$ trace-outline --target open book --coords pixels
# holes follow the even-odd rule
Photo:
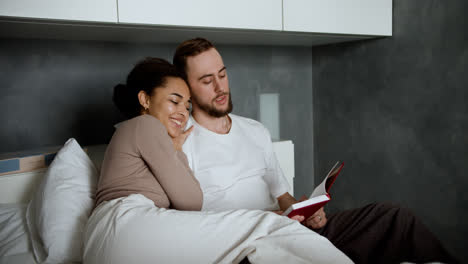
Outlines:
[[[318,210],[322,207],[330,200],[330,196],[328,193],[331,186],[334,182],[344,166],[343,162],[338,161],[332,168],[327,175],[320,185],[316,187],[311,195],[307,200],[292,205],[282,214],[285,216],[292,217],[298,215],[303,215],[306,219],[312,215]]]

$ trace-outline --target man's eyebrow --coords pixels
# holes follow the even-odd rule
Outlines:
[[[213,76],[213,74],[206,74],[197,79],[200,80],[201,80],[207,77]]]
[[[206,74],[197,79],[200,80],[207,77],[213,76],[213,74]],[[217,72],[219,73],[226,69],[226,67],[224,66]]]

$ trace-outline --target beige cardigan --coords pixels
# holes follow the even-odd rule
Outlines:
[[[96,197],[96,206],[105,201],[134,194],[141,194],[152,200],[157,207],[164,208],[172,208],[182,210],[200,210],[202,206],[203,196],[198,182],[189,167],[185,154],[181,151],[176,151],[164,125],[156,118],[150,115],[142,115],[120,123],[107,148],[101,170]]]

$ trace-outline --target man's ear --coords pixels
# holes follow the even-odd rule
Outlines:
[[[145,91],[141,90],[138,94],[138,99],[140,104],[145,110],[149,108],[149,97]]]

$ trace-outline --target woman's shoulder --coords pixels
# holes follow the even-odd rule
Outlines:
[[[118,126],[112,140],[118,142],[122,145],[122,142],[128,142],[128,144],[131,144],[138,149],[145,149],[155,144],[160,145],[165,145],[172,146],[172,142],[168,134],[166,129],[162,123],[156,118],[150,115],[141,115],[123,122]]]
[[[162,123],[155,117],[147,114],[143,115],[141,115],[128,120],[121,123],[117,129],[120,130],[132,130],[138,133],[143,132],[163,132],[167,133],[166,129]]]

